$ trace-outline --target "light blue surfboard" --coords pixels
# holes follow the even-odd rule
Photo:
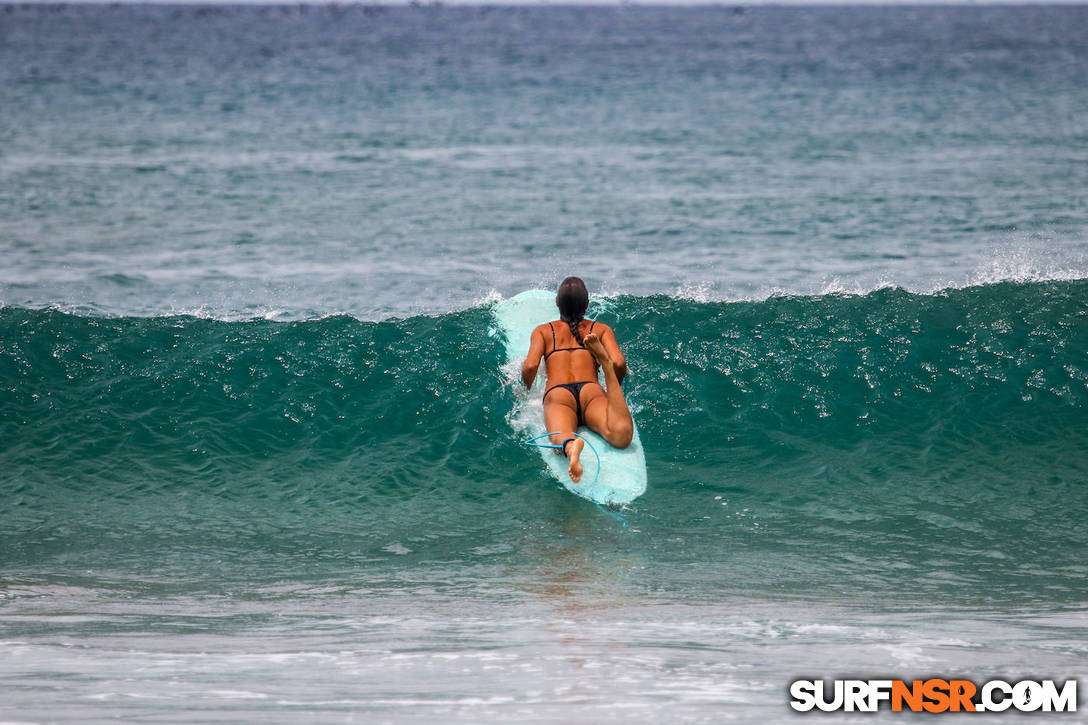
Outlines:
[[[597,470],[597,460],[588,446],[580,457],[585,471],[579,484],[573,484],[567,473],[567,458],[556,454],[553,449],[539,449],[552,474],[571,492],[600,504],[621,505],[632,501],[646,491],[647,483],[647,468],[637,425],[631,443],[626,449],[620,450],[612,447],[597,434],[585,427],[580,427],[578,433],[586,438],[600,455],[600,472],[594,481]],[[505,372],[521,387],[520,368],[528,349],[531,333],[536,326],[558,318],[554,291],[530,290],[496,304],[493,310],[496,330],[504,337],[506,348]],[[543,364],[532,389],[527,396],[519,399],[510,415],[510,422],[515,431],[525,439],[545,432],[541,397],[545,388],[545,372]]]

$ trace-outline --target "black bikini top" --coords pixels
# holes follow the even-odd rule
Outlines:
[[[553,346],[552,350],[545,353],[544,356],[545,361],[553,353],[561,351],[576,351],[580,350],[589,352],[584,346],[584,344],[578,347],[574,347],[556,348],[557,342],[555,329],[552,322],[549,322],[548,325],[551,330],[553,339]],[[595,321],[591,321],[591,324],[587,334],[592,331],[595,325]],[[599,367],[595,357],[594,358],[594,362],[595,366]]]

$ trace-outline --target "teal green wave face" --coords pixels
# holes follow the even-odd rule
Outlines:
[[[991,285],[922,296],[888,288],[863,296],[785,297],[758,302],[704,303],[660,297],[620,297],[598,306],[599,317],[615,328],[632,370],[625,389],[643,436],[650,490],[627,510],[632,547],[661,571],[669,586],[689,586],[682,563],[698,563],[700,587],[792,591],[842,587],[899,596],[1058,598],[1075,594],[1085,544],[1088,382],[1088,281]],[[189,317],[92,319],[54,311],[4,308],[0,310],[0,475],[2,556],[10,567],[46,567],[107,554],[116,567],[156,564],[192,574],[214,559],[220,576],[300,564],[319,568],[374,559],[394,540],[419,561],[455,561],[471,550],[502,545],[512,560],[557,536],[618,536],[613,522],[561,489],[507,422],[518,392],[506,370],[502,341],[488,333],[489,309],[371,323],[343,316],[297,322],[223,322]]]

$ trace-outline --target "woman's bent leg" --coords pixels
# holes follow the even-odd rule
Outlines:
[[[595,335],[590,334],[585,337],[585,345],[598,361],[604,374],[605,382],[605,397],[606,405],[602,416],[599,397],[586,404],[584,417],[588,425],[602,436],[612,446],[622,449],[629,445],[633,436],[633,420],[622,391],[614,366],[603,345]]]

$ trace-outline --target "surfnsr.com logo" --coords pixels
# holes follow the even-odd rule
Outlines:
[[[790,684],[791,707],[799,712],[819,711],[875,712],[886,702],[894,713],[903,711],[936,713],[951,712],[1001,712],[1011,709],[1026,712],[1075,712],[1077,705],[1077,680],[1068,680],[1060,684],[1053,680],[1024,680],[1012,683],[1001,680],[992,680],[978,686],[970,680],[933,678],[913,681],[875,679],[865,680],[856,679],[836,680],[829,684],[821,680],[796,680]]]

